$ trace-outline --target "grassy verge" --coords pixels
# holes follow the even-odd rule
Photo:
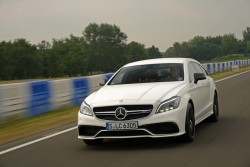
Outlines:
[[[246,67],[240,68],[239,71],[232,71],[232,70],[224,72],[213,74],[210,75],[212,78],[216,80],[222,78],[232,75],[242,72],[250,70],[250,66],[248,66]]]
[[[47,113],[42,115],[24,119],[7,123],[3,124],[0,125],[0,144],[6,143],[15,140],[25,137],[40,133],[53,128],[59,127],[66,124],[73,123],[77,121],[77,113],[79,109],[79,107],[73,107],[75,108],[65,109],[58,109]],[[234,71],[228,71],[220,73],[213,74],[211,75],[215,80],[245,71],[250,70],[250,67],[245,67],[236,72]]]
[[[67,124],[76,122],[77,120],[77,113],[79,109],[79,107],[73,107],[75,108],[65,109],[59,109],[37,116],[23,119],[6,123],[0,125],[0,144],[6,143],[18,139],[36,134],[43,132],[50,129],[62,126]]]

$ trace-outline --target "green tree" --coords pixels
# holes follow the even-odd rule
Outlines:
[[[250,53],[250,27],[247,27],[246,30],[245,30],[242,32],[243,36],[243,44],[245,49],[243,50],[247,53]]]
[[[220,36],[219,38],[207,37],[206,38],[201,36],[197,36],[195,37],[189,41],[189,57],[193,58],[200,61],[203,60],[210,60],[214,58],[215,57],[220,54],[220,44],[221,46]]]
[[[10,65],[11,60],[9,56],[12,45],[12,44],[13,43],[9,42],[2,41],[0,44],[0,79],[6,79],[4,80],[11,79],[11,74],[13,74],[12,70],[13,71],[14,70]]]
[[[161,58],[162,57],[162,53],[160,52],[158,48],[153,45],[153,46],[147,49],[148,57],[152,59],[157,58]]]
[[[37,46],[37,53],[41,59],[42,67],[42,76],[46,78],[50,77],[49,76],[48,67],[48,62],[50,54],[51,49],[52,47],[50,43],[44,40],[40,42]]]
[[[66,73],[70,76],[76,76],[79,74],[83,75],[87,73],[86,71],[87,69],[86,55],[85,50],[86,44],[83,37],[78,37],[71,35],[70,34],[70,38],[66,38],[65,41],[66,48],[68,48],[68,50],[65,56],[64,63],[66,66]]]
[[[86,42],[86,50],[88,66],[88,70],[91,72],[95,71],[110,72],[115,70],[125,63],[124,51],[126,44],[127,39],[127,35],[120,30],[120,28],[115,25],[105,24],[101,24],[99,25],[95,23],[92,23],[86,27],[83,33],[83,36]]]
[[[175,42],[173,45],[173,47],[168,48],[165,53],[164,56],[165,57],[189,57],[189,46],[188,42],[178,43],[180,42]]]
[[[190,53],[190,57],[191,57],[197,60],[202,60],[202,57],[204,57],[204,53],[207,51],[205,51],[206,47],[206,39],[204,37],[200,36],[195,36],[194,38],[189,41]]]
[[[173,47],[170,47],[166,52],[166,57],[183,57],[182,54],[182,50],[181,52],[182,48],[182,47],[180,43],[179,42],[175,42],[173,45]]]
[[[247,41],[246,44],[246,49],[247,53],[250,53],[250,41]]]
[[[220,36],[216,37],[207,37],[197,36],[193,38],[190,41],[186,42],[178,43],[180,42],[175,42],[172,47],[168,48],[164,56],[167,57],[182,57],[193,58],[199,60],[210,60],[219,55],[220,55],[221,51],[221,38]]]
[[[6,65],[1,65],[1,71],[4,71],[4,74],[1,74],[2,78],[5,79],[23,79],[34,78],[38,76],[41,76],[42,67],[40,57],[36,54],[37,50],[35,45],[31,45],[29,42],[24,39],[15,39],[13,43],[11,42],[5,43],[7,42],[3,42],[2,41],[1,46],[2,44],[0,53],[1,57],[1,61]]]
[[[223,35],[221,41],[221,45],[223,54],[227,55],[228,54],[238,53],[239,48],[239,44],[238,40],[235,36],[234,34],[225,34],[227,35]]]
[[[250,27],[247,27],[246,30],[245,30],[242,32],[243,36],[243,40],[246,41],[250,41]]]
[[[140,43],[133,41],[129,43],[126,48],[126,54],[128,62],[130,62],[142,60],[147,59],[149,58],[146,50],[144,45]]]
[[[67,52],[67,48],[65,46],[65,40],[63,39],[53,39],[52,43],[52,47],[50,51],[49,49],[48,55],[49,54],[47,61],[48,65],[47,63],[48,76],[51,77],[61,77],[67,74],[65,74],[66,67],[64,63],[64,59]]]
[[[49,77],[53,77],[70,76],[70,77],[75,76],[86,74],[86,60],[85,47],[85,43],[83,37],[78,37],[71,35],[69,36],[71,37],[65,39],[53,40],[52,48],[48,51],[47,64],[47,69]]]

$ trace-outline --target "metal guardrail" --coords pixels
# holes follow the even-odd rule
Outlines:
[[[56,80],[47,80],[28,82],[22,83],[8,84],[0,85],[0,123],[6,122],[22,118],[30,117],[44,113],[56,108],[63,106],[71,106],[78,105],[91,93],[99,89],[100,88],[99,84],[103,79],[108,77],[109,80],[113,73],[107,73],[109,74],[104,74],[87,77],[83,77],[70,79]]]

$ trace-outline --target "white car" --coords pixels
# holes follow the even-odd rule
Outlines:
[[[150,137],[154,138],[163,137],[182,136],[185,141],[190,142],[194,140],[195,134],[195,125],[207,118],[211,121],[216,122],[219,116],[218,95],[214,81],[211,77],[208,76],[205,70],[200,63],[195,60],[186,58],[163,58],[157,59],[146,60],[130,63],[121,68],[106,82],[102,88],[88,96],[83,102],[78,113],[78,138],[83,140],[87,145],[101,144],[103,139],[112,138],[127,138]]]

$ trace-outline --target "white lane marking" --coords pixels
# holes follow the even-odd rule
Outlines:
[[[0,155],[3,155],[4,154],[18,149],[32,144],[45,140],[49,138],[51,138],[58,135],[71,131],[76,129],[78,127],[73,127],[53,134],[37,139],[23,144],[16,146],[0,152]]]
[[[234,75],[223,78],[215,81],[215,82],[219,82],[232,78],[246,73],[250,72],[250,70],[246,71],[245,71]]]
[[[45,137],[55,134],[59,133],[61,131],[57,131],[53,132],[43,135],[43,137]]]
[[[32,144],[45,140],[49,138],[51,138],[58,135],[71,131],[76,129],[78,127],[73,127],[68,129],[55,133],[51,134],[35,140],[19,145],[8,149],[0,152],[0,155],[3,155],[4,154],[18,149]],[[215,82],[219,82],[235,77],[241,75],[245,73],[250,72],[250,70],[248,71],[247,71],[237,74],[221,79],[215,81]]]

